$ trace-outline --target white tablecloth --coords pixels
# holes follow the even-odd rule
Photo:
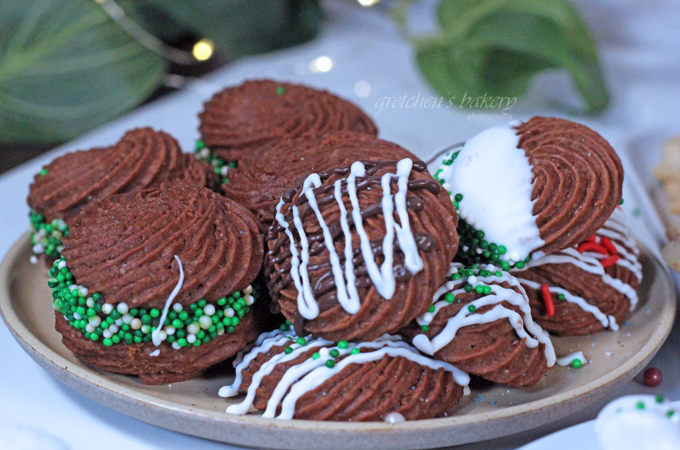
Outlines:
[[[498,122],[469,118],[468,111],[455,108],[378,108],[383,97],[436,95],[426,85],[413,63],[413,49],[401,38],[383,8],[362,9],[339,1],[326,3],[328,17],[320,37],[308,44],[276,53],[240,60],[176,93],[145,106],[105,126],[0,176],[0,255],[4,255],[13,242],[28,229],[28,208],[25,201],[32,176],[57,155],[74,150],[114,144],[126,130],[139,126],[152,126],[172,133],[188,151],[198,137],[198,115],[203,102],[223,86],[237,83],[246,78],[270,77],[300,82],[328,89],[355,102],[375,118],[381,137],[398,143],[422,157],[440,148],[462,140]],[[651,181],[647,172],[657,158],[660,142],[673,133],[680,133],[680,85],[680,34],[677,28],[680,15],[677,1],[580,1],[579,6],[601,44],[604,69],[612,92],[612,107],[599,117],[577,118],[603,134],[621,154],[627,171],[624,197],[634,233],[653,249],[663,240],[662,231],[643,190]],[[183,435],[140,422],[97,404],[57,382],[30,359],[13,340],[4,323],[0,322],[0,423],[27,425],[56,435],[74,450],[104,449],[193,450],[225,449],[229,446]],[[552,107],[556,102],[571,103],[576,95],[564,73],[541,74],[528,95],[509,111],[516,120],[536,115],[561,114]],[[653,391],[680,401],[680,346],[674,345],[680,332],[677,324],[671,337],[652,364],[662,370],[665,382]],[[551,425],[503,439],[459,448],[511,449],[561,428],[593,418],[602,403]],[[415,30],[427,29],[434,22],[430,18],[432,1],[414,7]],[[309,63],[320,56],[330,57],[333,65],[329,72],[313,73]],[[609,398],[627,393],[652,391],[633,381]]]

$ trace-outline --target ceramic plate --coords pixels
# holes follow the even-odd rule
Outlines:
[[[600,399],[634,377],[651,359],[669,334],[675,313],[675,298],[670,280],[660,263],[643,249],[641,257],[644,269],[644,280],[641,287],[639,307],[618,332],[604,332],[594,336],[554,338],[558,356],[581,350],[591,362],[578,369],[555,366],[535,388],[511,389],[498,385],[473,386],[472,394],[464,397],[449,418],[406,422],[393,425],[382,423],[332,423],[294,420],[288,421],[263,419],[256,413],[243,416],[227,415],[225,408],[240,399],[228,400],[216,396],[220,386],[231,384],[233,374],[227,369],[200,379],[164,386],[145,386],[134,377],[109,374],[83,364],[62,345],[60,336],[53,328],[54,317],[45,267],[29,263],[30,249],[29,237],[25,234],[9,251],[0,267],[0,311],[12,334],[24,350],[49,373],[73,389],[106,406],[149,423],[188,434],[232,444],[262,448],[303,449],[404,449],[433,448],[479,441],[522,431],[562,418]]]

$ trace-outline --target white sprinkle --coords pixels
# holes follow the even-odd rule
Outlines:
[[[172,307],[173,311],[177,312],[181,312],[183,310],[183,306],[181,304],[177,303],[174,303]]]
[[[95,304],[94,299],[93,301],[92,297],[88,297],[86,301],[86,305],[90,308],[94,308]],[[102,310],[104,309],[103,307]]]
[[[129,308],[127,304],[123,302],[117,305],[117,310],[120,314],[124,315],[128,313],[129,312]]]
[[[61,260],[58,265],[58,269],[60,270],[66,267],[66,263],[65,260]]]
[[[108,315],[112,312],[114,308],[112,304],[109,304],[107,303],[102,306],[102,312],[104,312],[104,314]],[[94,303],[94,301],[91,297],[87,299],[89,300],[88,301],[92,300]]]
[[[143,324],[141,328],[141,331],[146,334],[150,333],[152,330],[151,331],[151,326],[148,324]]]
[[[41,254],[44,253],[44,248],[42,244],[38,243],[39,244],[35,244],[32,249],[33,253],[37,254]]]
[[[109,330],[114,334],[118,332],[119,330],[119,326],[115,324],[111,324],[109,327]]]
[[[248,295],[252,293],[253,289],[251,285],[248,286],[248,287],[243,290],[243,294],[246,295]]]
[[[165,331],[161,330],[158,334],[158,336],[161,341],[165,341],[166,340],[168,335],[167,334]]]
[[[181,348],[177,341],[176,341],[172,343],[172,347],[177,350]]]
[[[254,304],[254,297],[251,295],[245,295],[244,298],[246,305],[250,306],[250,305]]]
[[[465,395],[466,396],[471,394],[471,391],[468,385],[466,385],[465,387],[464,385],[463,395]]]
[[[73,313],[75,319],[80,320],[82,319],[82,317],[79,313],[75,312],[74,311],[74,315]]]
[[[126,314],[122,316],[122,319],[123,323],[128,324],[128,325],[132,322],[133,318],[130,314]]]
[[[478,280],[477,280],[476,276],[470,276],[469,278],[468,276],[467,282],[470,284],[476,284]]]
[[[196,335],[192,334],[189,334],[186,339],[188,343],[192,344],[197,340]]]
[[[164,330],[167,335],[174,335],[176,331],[176,329],[172,326],[166,326]]]
[[[215,308],[213,305],[209,304],[203,308],[203,310],[205,315],[210,316],[214,315],[215,313]]]
[[[86,326],[86,331],[89,333],[93,333],[95,331],[95,327],[88,323]]]
[[[150,352],[149,356],[154,357],[160,355],[160,349],[158,349],[154,350],[151,354]]]
[[[396,412],[392,412],[386,416],[385,421],[386,423],[393,424],[403,422],[406,420],[402,414]]]
[[[31,264],[35,264],[34,265],[38,263],[38,258],[34,255],[33,254],[30,258],[30,259]]]
[[[134,318],[130,323],[130,327],[135,330],[138,330],[142,328],[142,323],[140,319],[138,318]]]
[[[223,335],[225,333],[225,329],[224,328],[220,328],[222,329],[217,330],[217,334],[219,335]]]
[[[224,313],[226,317],[233,317],[235,313],[235,311],[231,308],[229,307],[224,310]]]
[[[189,335],[195,335],[199,333],[200,331],[200,325],[195,322],[194,322],[187,326],[187,332],[191,334]]]
[[[199,153],[199,156],[204,159],[208,158],[210,156],[210,152],[208,148],[206,147],[202,149],[201,149]]]
[[[79,289],[79,293],[81,297],[87,297],[89,290],[86,288],[81,286]]]
[[[103,335],[104,338],[111,338],[113,334],[112,334],[110,330],[106,329],[108,330],[104,330]]]
[[[206,315],[204,315],[199,318],[199,324],[202,329],[206,330],[212,326],[212,321],[210,317]]]
[[[101,318],[100,318],[96,315],[89,318],[89,322],[92,326],[97,327],[101,324]]]
[[[227,176],[229,167],[226,165],[220,169],[220,172],[222,176]]]
[[[119,326],[119,327],[123,325],[124,323],[122,318],[118,318],[120,319],[116,319],[114,323],[118,326]]]

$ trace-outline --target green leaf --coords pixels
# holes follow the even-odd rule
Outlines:
[[[71,139],[115,117],[146,99],[161,83],[168,64],[159,56],[134,41],[93,1],[83,0],[0,1],[0,120],[0,142],[44,142],[55,143]]]
[[[215,42],[217,51],[230,59],[245,55],[278,49],[303,42],[315,37],[322,21],[322,12],[318,0],[141,0],[137,0],[138,8],[145,16],[149,24],[155,23],[160,16],[165,21],[171,20],[176,24],[175,28],[189,30],[199,37],[207,37]]]
[[[599,63],[596,46],[589,34],[587,27],[567,0],[441,0],[436,16],[442,29],[438,36],[417,42],[417,62],[425,78],[440,94],[457,97],[490,95],[497,96],[521,96],[526,92],[533,77],[543,70],[560,68],[569,71],[575,84],[587,105],[587,112],[594,113],[606,108],[609,98]]]

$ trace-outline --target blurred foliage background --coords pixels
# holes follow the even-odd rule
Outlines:
[[[7,153],[38,152],[75,137],[169,90],[163,83],[168,73],[186,76],[200,76],[234,58],[291,46],[313,39],[319,31],[323,20],[322,0],[1,0],[0,8],[0,149]],[[410,37],[407,31],[409,5],[418,0],[381,0],[381,9],[394,17],[414,46],[415,61],[426,81],[442,95],[483,95],[522,96],[537,73],[549,69],[564,69],[569,72],[586,105],[583,112],[597,113],[608,105],[608,96],[598,60],[597,48],[586,26],[568,0],[438,0],[437,7],[438,28],[428,37]],[[207,38],[215,54],[204,63],[191,56],[195,44]],[[373,5],[379,0],[344,0],[355,5]]]

